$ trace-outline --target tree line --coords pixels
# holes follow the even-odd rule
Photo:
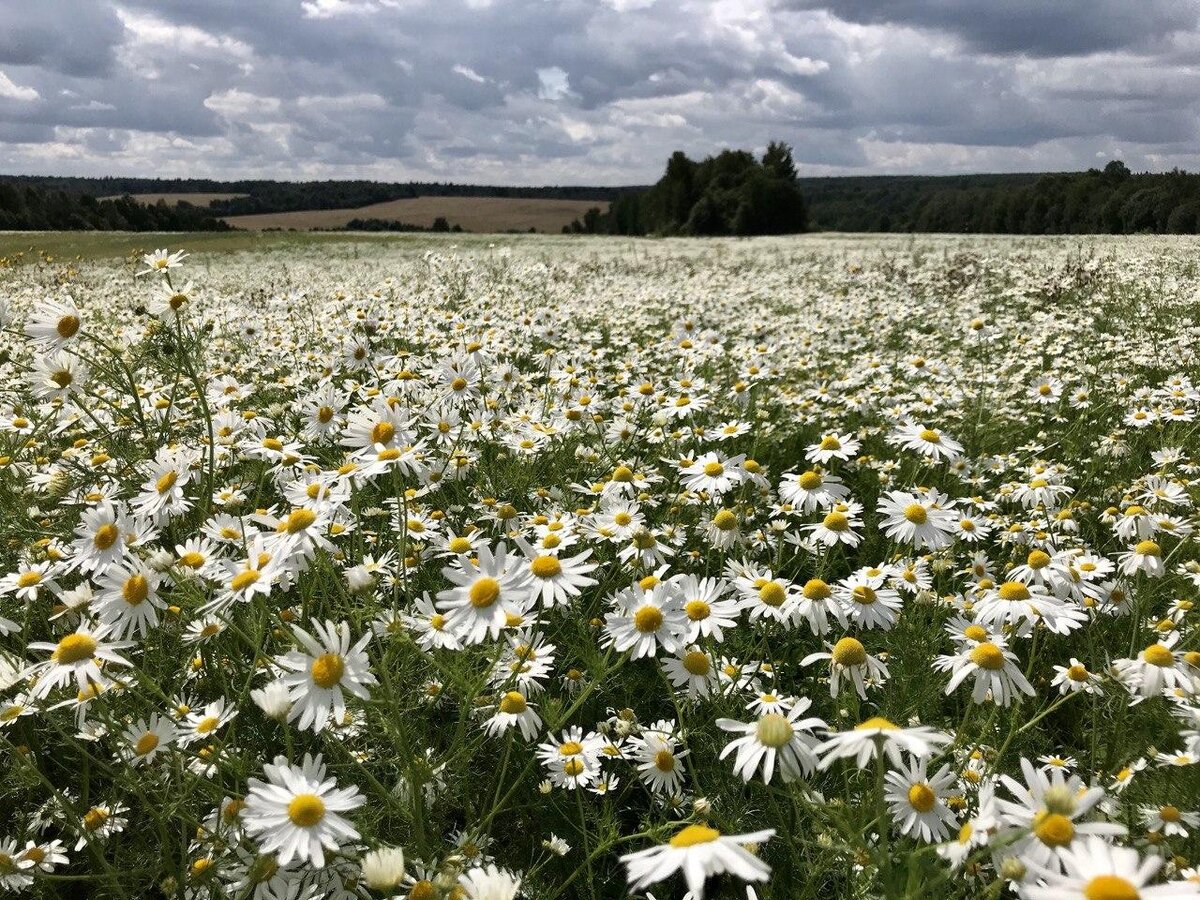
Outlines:
[[[812,230],[863,232],[959,232],[1035,234],[1086,233],[1200,233],[1200,175],[1181,171],[1134,174],[1119,160],[1079,173],[991,174],[952,176],[849,176],[810,178],[787,178],[794,169],[785,145],[773,145],[776,153],[768,163],[771,150],[755,168],[753,156],[742,151],[726,151],[697,164],[678,151],[670,158],[663,179],[647,190],[628,192],[613,202],[607,214],[596,208],[564,230],[575,233],[650,234],[766,234],[797,230],[807,211],[807,227]],[[779,185],[779,179],[791,183],[786,193]],[[792,199],[792,190],[804,200]]]
[[[43,190],[29,184],[0,181],[0,230],[117,230],[140,231],[214,231],[231,230],[229,226],[206,209],[185,203],[170,206],[164,202],[144,205],[128,197],[100,200],[93,196],[72,193],[61,190]]]
[[[262,180],[157,179],[0,176],[0,230],[80,229],[154,231],[227,229],[220,216],[326,208],[349,208],[417,196],[536,197],[611,201],[607,212],[597,206],[564,230],[578,233],[694,235],[779,234],[806,230],[907,232],[1058,233],[1200,233],[1200,175],[1176,170],[1162,174],[1133,173],[1119,160],[1079,173],[883,176],[798,177],[789,147],[772,142],[760,159],[743,150],[727,150],[697,162],[678,151],[669,158],[663,177],[653,186],[626,188],[559,187],[525,188],[413,182],[389,183],[366,181],[285,182]],[[246,193],[247,197],[215,202],[207,207],[139,203],[126,196],[101,201],[96,197],[134,193],[188,193]],[[358,223],[363,230],[382,229],[379,222]]]
[[[663,177],[649,189],[622,193],[611,204],[607,213],[595,207],[563,231],[633,235],[657,234],[672,235],[739,235],[799,233],[807,229],[807,213],[790,147],[773,141],[760,159],[745,150],[727,150],[698,162],[677,151],[669,158]]]

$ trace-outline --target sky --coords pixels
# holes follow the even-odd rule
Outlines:
[[[1121,158],[1134,170],[1200,169],[1200,2],[1193,0],[417,0],[0,0],[0,173],[226,178],[432,180],[485,184],[633,185],[657,180],[674,149],[699,158],[729,146],[760,152],[772,138],[790,143],[803,175],[1079,170]]]

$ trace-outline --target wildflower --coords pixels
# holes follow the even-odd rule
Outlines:
[[[667,843],[621,856],[621,862],[626,865],[629,885],[633,890],[640,890],[651,884],[664,880],[680,870],[683,874],[689,891],[697,898],[703,898],[705,881],[711,876],[729,873],[744,881],[759,882],[767,880],[771,869],[746,848],[767,842],[775,833],[772,828],[740,835],[722,835],[717,829],[701,824],[691,824],[678,831]]]
[[[325,865],[325,851],[338,851],[342,843],[359,839],[359,833],[342,814],[362,806],[366,801],[356,787],[338,788],[334,779],[326,777],[326,768],[320,755],[315,758],[306,753],[302,765],[293,767],[283,755],[276,757],[274,763],[263,765],[268,782],[251,778],[242,816],[246,831],[255,839],[262,853],[278,853],[279,865],[286,865],[294,858],[305,860],[318,869]]]

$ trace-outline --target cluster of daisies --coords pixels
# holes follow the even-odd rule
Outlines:
[[[43,264],[5,270],[0,311],[0,491],[6,539],[0,569],[0,748],[9,760],[0,830],[0,889],[22,893],[82,881],[107,894],[294,899],[702,896],[718,882],[749,897],[862,896],[1184,897],[1200,893],[1200,645],[1193,608],[1200,591],[1200,392],[1194,270],[1177,245],[1094,243],[1087,259],[1066,245],[966,241],[900,259],[880,240],[665,244],[632,256],[623,242],[479,244],[422,255],[395,243],[291,252],[282,268],[250,254],[203,262],[162,249],[122,272],[98,263],[65,273]],[[1154,266],[1171,269],[1141,344],[1108,314],[1086,324],[1047,306],[1130,292]]]

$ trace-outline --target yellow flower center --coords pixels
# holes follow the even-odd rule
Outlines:
[[[837,511],[832,511],[825,516],[823,520],[823,525],[827,530],[835,532],[845,532],[849,530],[849,519],[844,513]]]
[[[674,756],[670,750],[666,749],[662,749],[657,752],[654,759],[654,764],[657,769],[663,772],[670,772],[674,770],[676,766],[676,761]]]
[[[157,492],[161,494],[169,492],[175,485],[179,477],[177,471],[171,470],[161,476],[156,482],[155,486]]]
[[[122,589],[122,595],[125,602],[131,606],[138,606],[147,599],[149,595],[150,585],[145,576],[140,574],[134,574],[126,580]]]
[[[854,587],[851,593],[854,601],[862,605],[871,605],[877,602],[878,597],[876,592],[871,587],[864,585],[859,585]]]
[[[373,428],[371,432],[371,440],[373,444],[388,444],[395,438],[395,427],[389,422],[378,422]]]
[[[638,609],[634,614],[633,621],[635,628],[641,633],[654,633],[663,625],[663,613],[656,607],[647,605]]]
[[[285,522],[285,527],[288,534],[296,534],[304,530],[313,524],[316,520],[317,516],[313,511],[302,507],[292,511],[287,518]]]
[[[1070,819],[1061,814],[1043,811],[1035,818],[1033,829],[1035,835],[1046,845],[1050,847],[1062,847],[1070,845],[1073,839],[1075,832],[1074,826]]]
[[[1000,585],[998,592],[1000,599],[1012,602],[1022,602],[1027,601],[1031,598],[1031,594],[1027,586],[1020,582],[1009,581]]]
[[[1172,667],[1175,663],[1174,655],[1170,649],[1162,644],[1156,643],[1146,648],[1143,652],[1143,658],[1146,663],[1160,667]]]
[[[1159,816],[1164,822],[1171,823],[1177,823],[1181,821],[1181,815],[1180,811],[1177,807],[1170,805],[1162,806],[1159,812]]]
[[[69,314],[60,318],[56,325],[56,333],[64,340],[71,338],[78,332],[81,323],[79,317]]]
[[[42,579],[41,573],[34,571],[30,571],[21,574],[16,581],[19,588],[26,588],[34,586],[40,583]]]
[[[116,541],[119,536],[119,531],[116,525],[112,523],[108,523],[99,527],[96,532],[93,539],[94,546],[101,551],[109,549]]]
[[[92,658],[98,646],[97,641],[88,635],[80,633],[71,633],[60,640],[52,654],[52,659],[56,662],[63,664],[71,664],[87,660]]]
[[[980,668],[992,671],[1003,669],[1006,661],[1003,652],[994,643],[984,642],[975,647],[970,653],[970,660]]]
[[[669,842],[671,846],[684,848],[716,841],[720,836],[720,831],[703,825],[693,824],[687,826],[671,838]]]
[[[695,599],[688,601],[685,605],[685,612],[690,621],[702,621],[708,618],[711,614],[711,606],[706,602],[699,599]]]
[[[921,440],[930,443],[940,443],[940,436],[938,432],[931,429],[924,429],[920,432],[919,436]]]
[[[478,609],[485,609],[490,607],[499,599],[501,588],[499,581],[489,576],[485,576],[476,580],[471,586],[468,593],[470,605]]]
[[[841,449],[841,444],[837,437],[830,435],[826,435],[821,441],[819,445],[819,449],[828,451]]]
[[[260,578],[260,573],[254,569],[247,569],[234,576],[230,583],[231,590],[236,591],[242,590],[257,582]]]
[[[733,529],[737,526],[737,518],[735,513],[727,509],[722,509],[713,518],[712,523],[718,530],[725,531],[729,531]]]
[[[858,666],[864,664],[868,658],[865,648],[859,640],[848,636],[839,640],[832,649],[832,659],[836,664],[846,667]]]
[[[937,797],[932,788],[927,783],[918,783],[911,786],[908,792],[908,802],[915,810],[921,813],[927,813],[934,807]]]
[[[289,802],[287,810],[290,821],[298,827],[309,828],[318,824],[323,818],[325,814],[325,805],[321,798],[313,794],[307,793],[297,795]]]
[[[822,601],[827,599],[832,595],[832,591],[829,585],[823,579],[811,579],[805,583],[802,592],[806,599],[816,601]]]
[[[819,473],[809,470],[801,474],[798,480],[799,485],[805,490],[810,491],[814,490],[822,486],[823,482],[823,478]]]
[[[708,674],[711,668],[709,657],[704,653],[700,651],[690,651],[683,656],[682,663],[685,670],[690,674],[694,676],[704,676]]]
[[[973,624],[968,626],[964,631],[964,636],[973,641],[984,641],[988,636],[988,632],[984,627],[978,624]]]
[[[1087,681],[1089,673],[1084,665],[1080,664],[1072,664],[1067,671],[1067,676],[1070,680],[1078,682]]]
[[[904,517],[910,522],[917,525],[922,525],[926,523],[927,519],[927,512],[924,506],[919,503],[912,503],[907,506],[904,511]]]
[[[786,601],[786,592],[783,586],[774,581],[769,581],[759,589],[759,598],[765,605],[776,608],[780,607]]]
[[[1161,555],[1161,548],[1157,542],[1150,540],[1145,540],[1138,543],[1135,548],[1135,553],[1145,556],[1157,557]]]
[[[158,735],[152,732],[147,732],[138,739],[133,748],[136,755],[141,756],[145,756],[157,748],[160,742]]]
[[[339,654],[333,653],[325,653],[316,658],[313,662],[311,668],[311,675],[315,684],[324,689],[330,689],[339,683],[343,676],[345,667],[343,658]]]
[[[785,716],[778,713],[770,713],[760,718],[755,729],[757,739],[765,746],[773,748],[781,748],[792,740],[794,733],[792,726]]]
[[[1029,568],[1037,570],[1045,567],[1050,564],[1051,558],[1048,554],[1041,550],[1034,550],[1028,554],[1027,561]]]
[[[719,462],[713,461],[705,464],[703,470],[705,475],[709,477],[718,477],[724,473],[723,465]]]
[[[506,714],[518,715],[524,712],[527,708],[527,702],[524,696],[518,692],[514,691],[510,691],[505,694],[501,700],[499,705],[500,711]]]
[[[1141,895],[1137,888],[1128,880],[1116,875],[1107,874],[1097,876],[1089,880],[1083,887],[1083,895],[1086,900],[1139,900]]]
[[[881,717],[872,717],[855,727],[855,730],[898,730],[898,726],[885,718]]]
[[[554,556],[546,555],[536,557],[532,562],[531,567],[532,572],[537,578],[548,579],[553,578],[561,574],[562,568],[560,561]]]

